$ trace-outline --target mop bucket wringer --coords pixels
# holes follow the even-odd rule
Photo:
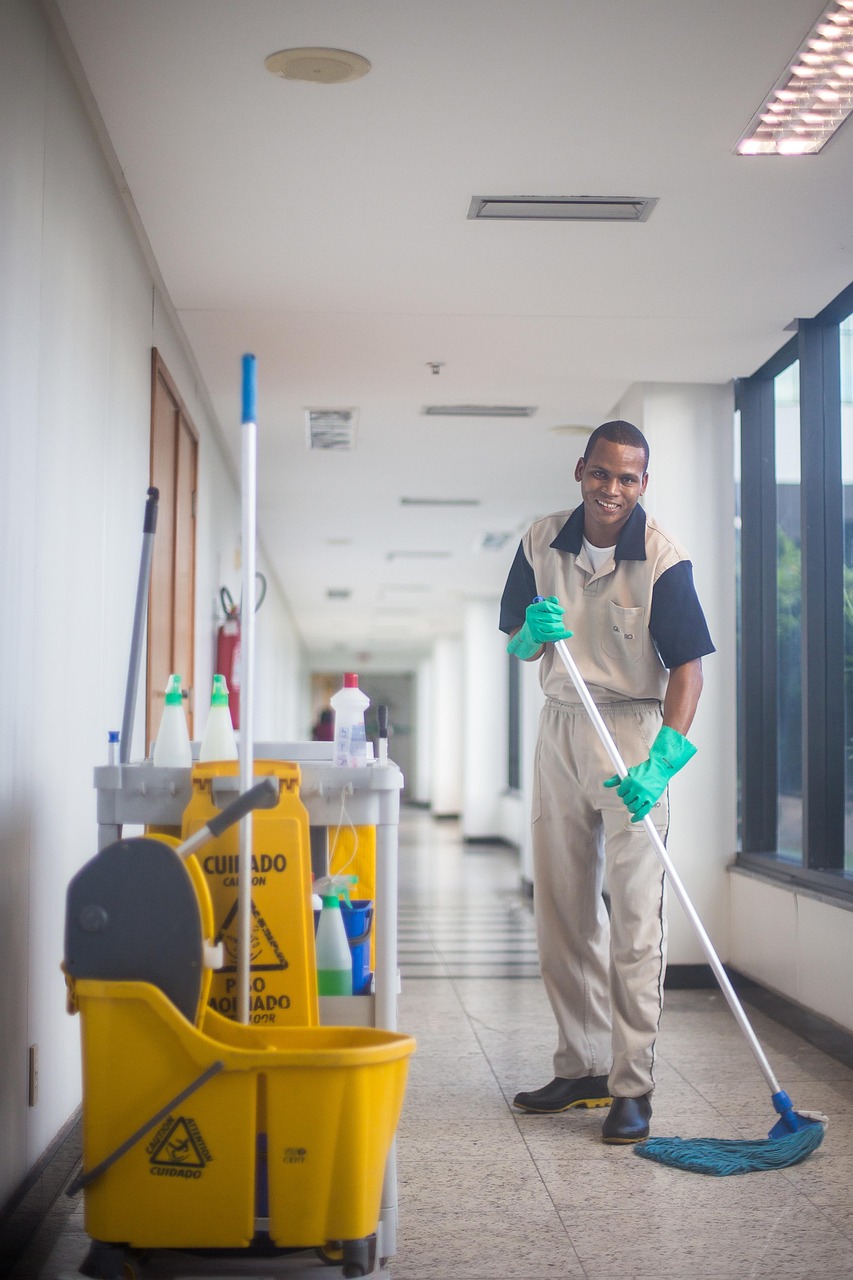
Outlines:
[[[221,1016],[206,1002],[204,931],[213,916],[204,876],[191,867],[194,851],[207,837],[201,831],[177,848],[150,838],[119,841],[98,853],[71,881],[67,900],[65,969],[70,1011],[80,1013],[83,1072],[83,1172],[69,1191],[84,1190],[84,1227],[94,1241],[120,1242],[133,1248],[248,1248],[260,1232],[281,1248],[315,1248],[331,1241],[359,1241],[377,1231],[386,1162],[402,1108],[409,1059],[416,1046],[412,1037],[372,1028],[248,1025]],[[267,778],[215,818],[211,834],[218,835],[253,793],[269,791],[272,798],[253,803],[277,804],[278,784]],[[167,960],[172,945],[191,978],[174,983]],[[129,956],[119,940],[130,936]],[[124,881],[137,877],[129,895]]]

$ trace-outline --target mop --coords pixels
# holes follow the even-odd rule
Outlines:
[[[795,1110],[788,1094],[782,1090],[721,962],[649,815],[641,821],[677,897],[695,931],[723,994],[755,1057],[771,1093],[772,1104],[779,1118],[770,1130],[767,1139],[753,1140],[650,1138],[636,1145],[635,1153],[647,1159],[695,1172],[718,1176],[788,1167],[803,1160],[823,1142],[828,1119],[821,1113]],[[555,647],[620,778],[624,778],[628,770],[564,640],[555,640]]]

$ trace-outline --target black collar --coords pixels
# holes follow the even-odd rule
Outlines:
[[[646,518],[644,509],[638,504],[634,509],[620,533],[615,549],[615,561],[628,560],[646,560],[645,540]],[[576,555],[580,553],[582,547],[584,531],[584,510],[582,504],[575,509],[550,545],[555,549]]]

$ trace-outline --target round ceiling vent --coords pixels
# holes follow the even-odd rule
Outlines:
[[[371,68],[370,61],[355,53],[338,49],[318,47],[314,48],[304,47],[284,50],[269,55],[265,60],[265,66],[271,73],[290,80],[302,80],[325,84],[338,83],[354,80],[364,76]]]

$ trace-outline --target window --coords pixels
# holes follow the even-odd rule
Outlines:
[[[795,362],[774,379],[774,427],[777,536],[776,559],[777,693],[778,736],[777,743],[777,847],[780,858],[802,862],[802,685],[800,676],[802,655],[801,615],[802,609],[800,512],[801,499],[800,466],[799,364]]]
[[[736,385],[741,447],[739,696],[739,766],[741,793],[741,863],[778,877],[853,897],[853,285],[813,319],[798,321],[797,334],[766,365]]]
[[[843,602],[844,616],[844,696],[845,718],[844,745],[845,777],[845,870],[853,873],[853,317],[848,316],[840,327],[840,357],[841,395],[844,562]]]

